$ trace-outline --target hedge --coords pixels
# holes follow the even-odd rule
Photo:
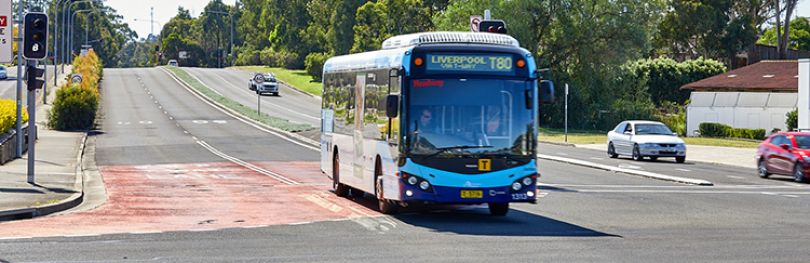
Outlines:
[[[12,129],[16,123],[16,101],[7,99],[0,99],[0,134],[5,133]],[[28,116],[27,111],[24,107],[22,113],[22,122],[24,123],[28,121]]]
[[[92,128],[95,120],[99,104],[100,104],[99,83],[103,73],[103,67],[99,58],[91,48],[85,56],[79,56],[75,58],[73,65],[73,74],[77,73],[82,75],[82,83],[72,83],[72,79],[66,84],[57,90],[56,97],[49,115],[49,125],[53,128],[59,130],[84,130]]]
[[[701,136],[708,137],[728,137],[733,138],[754,139],[759,140],[764,138],[766,133],[765,129],[756,129],[734,128],[728,125],[717,123],[701,123],[699,126],[699,131]]]

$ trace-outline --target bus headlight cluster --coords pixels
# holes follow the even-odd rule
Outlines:
[[[529,187],[536,183],[535,182],[536,176],[527,176],[513,182],[511,186],[512,191],[517,192],[524,188],[525,187]]]
[[[430,183],[426,180],[419,177],[408,174],[403,173],[403,175],[407,176],[407,180],[406,178],[405,180],[409,185],[418,187],[420,189],[424,191],[428,191],[432,188]]]

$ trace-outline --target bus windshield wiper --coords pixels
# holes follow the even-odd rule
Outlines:
[[[460,145],[456,146],[453,146],[436,148],[437,152],[425,156],[425,158],[430,158],[435,156],[441,153],[451,150],[471,149],[476,148],[491,148],[494,146],[486,146],[466,145]]]

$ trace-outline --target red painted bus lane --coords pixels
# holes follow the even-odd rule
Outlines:
[[[329,191],[331,185],[327,178],[320,173],[317,162],[274,162],[252,163],[256,166],[285,177],[285,180],[280,180],[241,166],[229,162],[223,163],[174,164],[142,166],[113,166],[99,167],[107,189],[108,199],[101,207],[85,212],[0,223],[0,238],[55,236],[90,235],[120,233],[141,233],[192,230],[200,230],[285,224],[379,216],[380,214],[351,200],[337,197]]]

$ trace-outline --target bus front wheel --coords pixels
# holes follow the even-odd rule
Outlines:
[[[509,203],[488,203],[488,205],[491,215],[496,216],[505,216],[509,210]]]
[[[376,181],[375,186],[375,195],[378,202],[378,207],[380,212],[384,214],[396,214],[398,210],[398,205],[388,201],[384,196],[383,187],[383,178],[381,175],[377,175],[375,181]]]

